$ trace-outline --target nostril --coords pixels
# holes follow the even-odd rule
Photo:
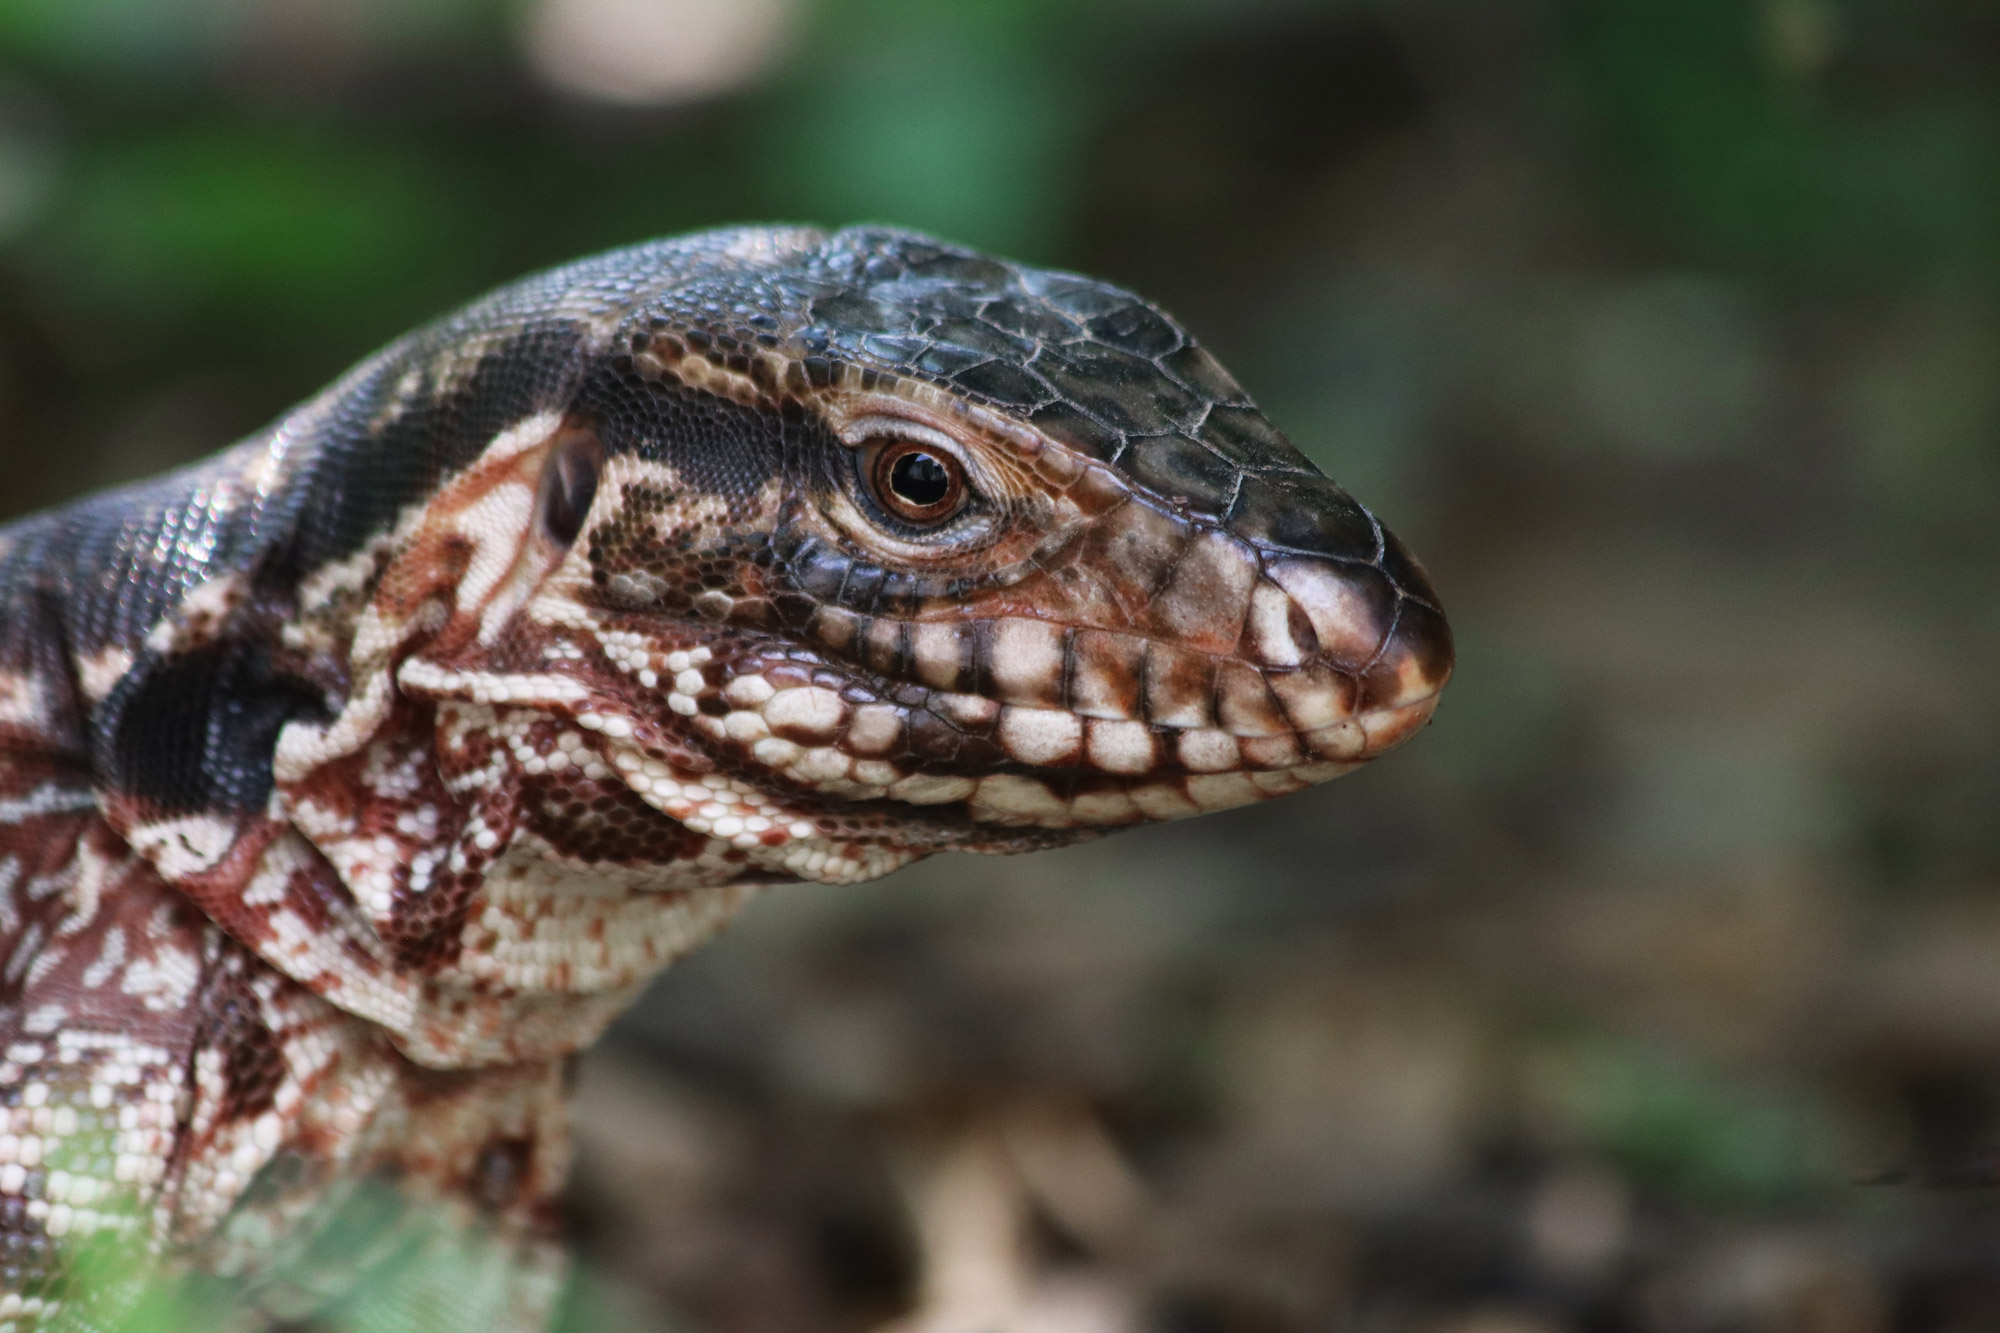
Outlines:
[[[1251,594],[1246,639],[1247,654],[1264,667],[1292,668],[1304,665],[1318,653],[1318,641],[1309,618],[1294,598],[1282,588],[1271,582],[1260,582]]]
[[[1344,565],[1312,558],[1294,557],[1274,561],[1268,568],[1268,578],[1287,593],[1310,627],[1315,655],[1331,664],[1355,671],[1374,659],[1395,619],[1397,596],[1388,579],[1372,567]]]
[[[1305,609],[1295,600],[1287,598],[1288,631],[1306,659],[1319,656],[1320,645],[1317,634]]]

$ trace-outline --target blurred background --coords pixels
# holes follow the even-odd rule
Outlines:
[[[2000,499],[2000,9],[1987,0],[949,0],[0,0],[0,510],[11,515],[201,455],[261,425],[382,341],[499,281],[606,246],[721,222],[886,220],[1127,283],[1183,317],[1315,459],[1385,518],[1429,564],[1460,634],[1460,672],[1429,732],[1367,771],[1284,802],[1027,859],[938,861],[859,889],[774,889],[720,942],[673,970],[579,1071],[581,1327],[711,1329],[1149,1332],[2000,1329]]]

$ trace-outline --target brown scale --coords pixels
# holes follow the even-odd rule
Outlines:
[[[434,972],[450,964],[457,957],[460,928],[470,911],[481,881],[476,876],[446,871],[438,873],[425,894],[400,894],[397,900],[397,928],[390,938],[398,965],[418,974]]]
[[[499,838],[499,846],[491,850],[475,849],[459,838],[455,850],[464,860],[436,873],[429,888],[422,894],[404,892],[396,897],[399,930],[390,935],[398,965],[418,974],[436,972],[458,960],[465,924],[476,906],[485,881],[485,870],[516,831],[515,809],[521,793],[511,783],[480,809],[486,822]]]
[[[270,1108],[287,1072],[281,1043],[264,1018],[261,1004],[239,972],[232,971],[215,977],[205,992],[206,1015],[199,1044],[222,1051],[225,1088],[217,1118],[220,1123],[257,1116]]]
[[[398,862],[400,880],[393,898],[392,916],[384,933],[399,962],[419,971],[432,970],[451,960],[458,928],[478,887],[476,874],[451,874],[441,866],[428,890],[419,894],[408,889],[410,856],[431,844],[397,828],[398,817],[422,805],[436,810],[440,821],[439,840],[449,846],[467,816],[463,803],[443,786],[441,767],[430,760],[437,728],[435,709],[404,699],[378,735],[377,746],[400,757],[412,753],[424,756],[413,770],[419,787],[411,794],[392,801],[375,794],[361,777],[375,756],[364,753],[336,763],[349,775],[345,782],[318,777],[311,785],[316,797],[336,802],[335,808],[353,821],[358,839],[389,838],[408,850]],[[475,749],[485,742],[473,737]]]
[[[661,529],[646,516],[672,509],[676,495],[630,484],[624,490],[624,502],[612,517],[593,528],[588,548],[593,586],[619,604],[609,588],[614,575],[642,575],[653,594],[645,603],[645,613],[652,616],[699,612],[698,598],[705,592],[723,593],[739,603],[758,600],[758,585],[750,578],[762,540],[746,539],[718,542],[713,532],[692,520]],[[731,620],[742,625],[763,619],[741,604],[732,610]]]
[[[579,776],[567,779],[537,778],[526,781],[528,827],[564,855],[589,863],[666,866],[699,857],[708,841],[645,803],[622,782],[591,782]]]

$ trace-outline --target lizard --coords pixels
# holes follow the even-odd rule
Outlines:
[[[238,1279],[263,1318],[304,1319],[338,1299],[344,1261],[306,1263],[357,1182],[378,1182],[483,1236],[496,1302],[464,1327],[539,1328],[560,1292],[565,1068],[663,967],[719,929],[765,884],[862,882],[938,852],[1019,853],[1294,792],[1357,767],[1424,726],[1453,667],[1452,637],[1429,578],[1396,537],[1307,460],[1182,326],[1140,296],[1092,278],[1013,263],[910,231],[775,226],[712,230],[615,251],[520,281],[388,346],[265,430],[199,464],[0,527],[0,1329],[104,1325],[117,1294],[74,1262],[81,1245],[108,1236],[163,1266]]]

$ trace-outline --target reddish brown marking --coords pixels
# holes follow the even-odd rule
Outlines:
[[[205,1012],[199,1043],[222,1050],[225,1090],[215,1118],[222,1123],[255,1117],[270,1109],[287,1072],[282,1048],[240,970],[232,969],[216,975],[201,998]]]

